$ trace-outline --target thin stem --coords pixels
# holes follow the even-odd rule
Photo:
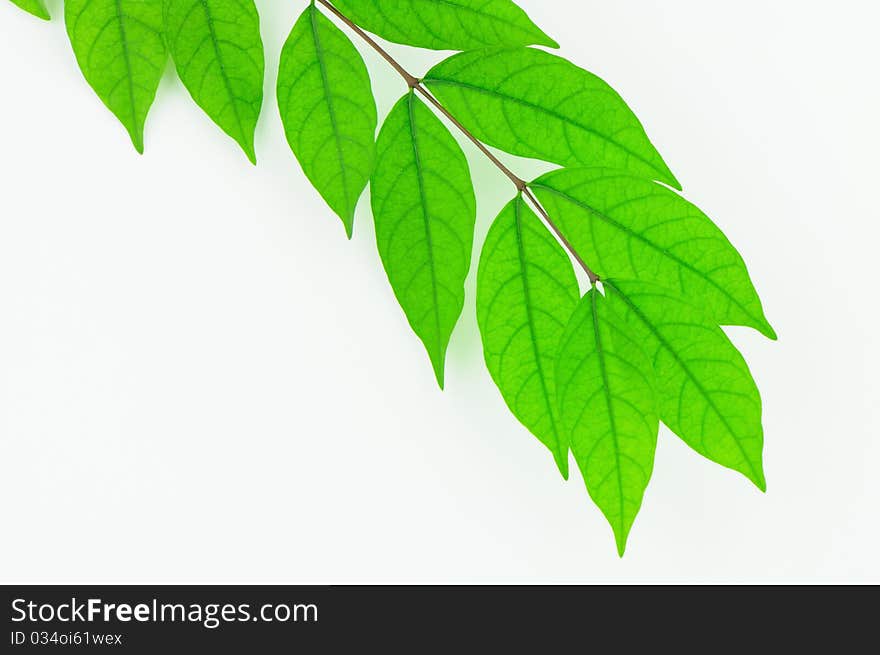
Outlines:
[[[312,0],[323,6],[346,25],[383,58],[404,80],[409,87],[420,94],[438,111],[445,117],[466,137],[507,177],[511,180],[518,190],[534,207],[557,237],[587,274],[593,285],[600,279],[589,267],[558,228],[530,189],[527,182],[514,173],[472,133],[422,85],[421,80],[411,74],[368,34],[340,11],[328,0]]]
[[[402,76],[410,88],[416,88],[420,83],[419,79],[409,73],[384,49],[368,34],[341,12],[327,0],[312,0],[322,5],[334,15],[342,21],[379,54]]]
[[[557,237],[587,274],[591,284],[594,285],[601,280],[599,277],[587,264],[560,230],[551,219],[547,211],[541,204],[530,188],[527,186],[523,191],[523,195],[533,206],[556,235]]]
[[[481,152],[513,182],[519,191],[526,189],[526,182],[517,176],[496,157],[486,146],[473,135],[421,84],[421,80],[411,74],[369,35],[335,7],[327,0],[315,0],[342,21],[389,63],[401,76],[410,88],[414,89],[456,126]]]
[[[457,120],[425,87],[420,82],[415,88],[423,97],[439,111],[487,157],[495,166],[511,180],[519,191],[525,191],[527,188],[527,183],[522,179],[516,175],[505,165],[478,139]]]

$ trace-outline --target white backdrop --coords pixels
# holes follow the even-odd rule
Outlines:
[[[781,341],[774,344],[747,330],[733,330],[764,393],[768,495],[759,494],[745,479],[702,460],[668,432],[661,433],[656,472],[624,560],[618,560],[609,529],[576,476],[563,484],[548,453],[508,413],[481,362],[471,278],[465,315],[450,346],[447,393],[437,391],[427,358],[396,304],[378,258],[365,196],[352,243],[303,176],[285,143],[272,92],[280,47],[305,1],[259,0],[267,54],[267,98],[257,137],[258,168],[204,117],[170,73],[148,121],[145,157],[137,156],[122,128],[81,78],[65,36],[59,0],[52,0],[53,24],[32,19],[0,0],[0,453],[0,580],[7,582],[723,582],[880,581],[877,273],[880,84],[877,76],[879,7],[872,1],[745,0],[733,6],[696,0],[521,1],[533,18],[563,45],[563,54],[607,79],[631,103],[691,198],[717,220],[747,261]],[[479,187],[478,242],[510,193],[510,184],[468,147]],[[384,114],[405,88],[374,54],[366,52]],[[440,57],[391,47],[418,72]],[[526,176],[539,170],[536,164],[508,158]]]

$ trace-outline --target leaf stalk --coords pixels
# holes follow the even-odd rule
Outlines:
[[[477,138],[423,85],[421,80],[407,71],[391,54],[380,45],[366,32],[345,15],[328,0],[313,0],[324,7],[341,21],[382,57],[404,80],[409,88],[420,94],[424,99],[446,118],[469,140],[514,184],[518,191],[530,203],[585,272],[594,286],[600,279],[577,252],[553,221],[529,187],[528,183],[512,171],[483,143]]]

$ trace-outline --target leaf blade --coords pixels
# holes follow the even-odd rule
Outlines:
[[[292,30],[282,50],[277,85],[278,104],[287,140],[308,178],[343,222],[348,236],[352,237],[355,208],[372,173],[375,157],[376,106],[368,73],[362,58],[350,40],[312,4],[303,13]],[[340,120],[339,114],[344,108],[346,120]]]
[[[620,96],[600,78],[555,55],[530,48],[501,48],[488,51],[468,52],[455,55],[435,66],[423,80],[431,90],[458,119],[483,142],[515,155],[534,158],[566,166],[603,166],[658,180],[677,188],[679,183],[650,141],[642,125]]]
[[[102,101],[126,128],[136,150],[141,154],[144,149],[143,134],[147,115],[155,97],[168,57],[162,34],[162,0],[67,0],[64,5],[66,29],[79,66],[86,80]]]
[[[164,0],[164,18],[166,41],[180,78],[194,100],[219,127],[239,144],[251,162],[256,163],[254,143],[256,126],[263,100],[264,55],[257,10],[253,0]]]
[[[582,474],[589,493],[612,527],[620,557],[624,554],[628,537],[639,510],[652,473],[659,425],[651,364],[631,336],[627,326],[614,315],[604,297],[594,288],[580,301],[562,338],[557,364],[557,387],[563,428],[570,433],[571,447]]]
[[[770,339],[776,339],[775,332],[767,320],[760,300],[742,258],[726,237],[703,212],[677,194],[655,183],[602,169],[566,169],[546,174],[530,185],[562,231],[582,256],[587,259],[601,278],[658,280],[697,302],[706,303],[707,311],[719,324],[752,326]]]
[[[666,425],[693,449],[712,461],[743,474],[761,490],[766,492],[766,481],[763,466],[763,438],[761,396],[744,359],[723,331],[694,306],[666,288],[637,281],[615,281],[604,282],[610,301],[616,312],[624,318],[648,351],[655,369],[661,418]]]
[[[361,27],[390,41],[412,46],[438,50],[471,50],[501,45],[510,46],[542,45],[557,48],[558,44],[533,23],[522,9],[509,0],[335,0],[336,7]]]
[[[377,165],[371,182],[373,211],[379,252],[393,289],[413,328],[427,348],[439,386],[444,387],[444,363],[449,340],[463,309],[465,297],[465,282],[470,266],[476,217],[476,202],[467,161],[460,147],[444,125],[415,95],[412,89],[391,111],[379,135]],[[413,196],[419,199],[415,205],[410,201]]]
[[[51,20],[51,16],[45,4],[44,0],[12,0],[13,3],[23,10],[37,17],[47,21]]]
[[[513,415],[550,450],[563,477],[568,478],[568,440],[560,425],[555,390],[555,366],[559,341],[580,297],[578,285],[571,261],[556,240],[518,195],[500,214],[491,228],[484,244],[478,275],[477,312],[487,368]]]

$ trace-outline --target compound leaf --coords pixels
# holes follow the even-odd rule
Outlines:
[[[145,121],[156,94],[168,57],[162,34],[162,0],[66,0],[64,7],[67,32],[79,65],[86,80],[104,103],[126,128],[137,151],[142,154],[144,148],[143,137]]]
[[[602,169],[567,169],[549,173],[530,185],[563,233],[600,277],[658,281],[705,307],[707,313],[718,324],[751,326],[774,340],[776,335],[766,318],[760,301],[741,257],[725,236],[704,213],[675,193],[656,183]]]
[[[641,124],[620,96],[600,78],[555,55],[531,48],[503,48],[494,50],[461,53],[442,62],[428,73],[424,82],[458,119],[482,141],[513,154],[544,160],[566,166],[604,166],[660,181],[679,189],[679,184],[648,138]]]
[[[517,419],[551,450],[562,474],[567,480],[569,440],[560,423],[557,401],[555,367],[560,340],[580,297],[578,284],[571,261],[558,242],[519,196],[500,213],[489,232],[482,252],[478,274],[477,310],[486,364],[508,406]]]
[[[277,87],[278,104],[288,142],[307,176],[328,204],[342,218],[348,237],[352,236],[355,208],[372,172],[375,158],[375,135],[377,123],[377,113],[368,72],[362,58],[350,40],[314,6],[310,5],[297,21],[282,50]]]
[[[414,87],[391,110],[376,140],[377,111],[368,69],[354,44],[316,5],[396,43],[438,50],[463,50],[435,66],[422,81],[437,98],[428,97],[522,188],[523,184],[481,145],[564,166],[527,186],[502,210],[489,230],[480,258],[477,282],[477,316],[487,368],[512,414],[550,450],[563,477],[568,478],[571,449],[590,494],[611,525],[621,557],[652,475],[660,420],[702,456],[742,474],[764,491],[762,399],[745,361],[719,325],[745,325],[776,339],[740,254],[705,214],[667,187],[682,188],[624,99],[600,78],[555,55],[529,46],[559,47],[512,0],[331,0],[311,0],[289,35],[281,53],[276,92],[287,141],[307,176],[352,236],[355,207],[370,181],[378,249],[393,291],[427,351],[439,385],[444,387],[446,351],[465,302],[465,283],[472,258],[476,205],[470,170],[461,146],[418,95],[425,91],[386,52],[366,38]],[[205,113],[255,161],[255,132],[263,102],[264,52],[255,0],[64,0],[65,24],[79,67],[97,95],[126,128],[137,151],[144,152],[144,127],[170,53],[182,83]],[[42,19],[51,19],[44,0],[12,0],[17,6]],[[582,299],[572,259],[586,268],[594,286]],[[527,206],[539,198],[549,229]]]
[[[696,451],[713,461],[744,474],[762,490],[766,489],[762,460],[763,439],[761,398],[757,387],[742,356],[719,327],[700,310],[666,288],[639,281],[604,281],[604,287],[615,312],[622,316],[650,356],[656,373],[660,414],[664,423]]]
[[[430,356],[439,385],[444,387],[444,363],[449,340],[462,311],[465,295],[464,285],[471,261],[476,213],[476,203],[469,168],[464,153],[442,122],[410,91],[391,111],[379,135],[377,166],[371,182],[372,202],[379,251],[393,289],[413,329],[423,342]]]
[[[581,301],[571,319],[560,344],[557,366],[557,392],[563,428],[570,434],[571,447],[591,496],[612,526],[620,555],[624,554],[627,539],[652,474],[659,424],[651,363],[633,338],[627,324],[613,313],[604,297],[594,288]]]
[[[252,0],[164,0],[164,16],[166,39],[180,79],[195,101],[221,129],[240,144],[251,162],[256,163],[254,148],[255,130],[263,99],[264,55],[257,10]]]
[[[521,8],[509,0],[335,0],[334,4],[348,17],[365,29],[393,42],[437,50],[470,50],[494,46],[515,46],[540,45],[557,48],[558,44],[535,25]]]
[[[51,17],[46,7],[44,0],[12,0],[12,2],[25,11],[35,16],[44,20],[51,20]]]

